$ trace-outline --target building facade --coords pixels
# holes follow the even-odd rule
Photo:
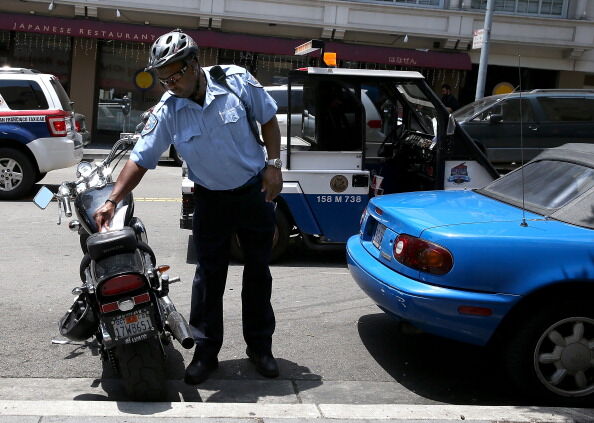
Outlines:
[[[294,47],[310,39],[324,39],[328,51],[337,51],[340,66],[376,69],[403,69],[421,71],[436,91],[447,82],[463,104],[474,100],[480,49],[472,49],[474,34],[484,27],[486,0],[142,0],[3,0],[0,6],[0,66],[27,67],[57,75],[75,102],[75,110],[86,115],[95,141],[114,139],[118,132],[133,130],[140,113],[158,101],[163,90],[151,75],[143,72],[150,44],[161,34],[177,26],[192,35],[201,46],[200,59],[202,64],[233,63],[246,67],[265,85],[285,83],[289,70],[319,62],[317,57],[294,56]],[[524,88],[594,88],[594,2],[585,0],[494,0],[495,6],[491,35],[485,95],[520,86]],[[124,96],[132,100],[131,114],[123,115],[121,101]]]

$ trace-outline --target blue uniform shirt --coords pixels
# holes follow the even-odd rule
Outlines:
[[[265,165],[265,150],[255,139],[250,129],[245,109],[237,97],[211,79],[207,68],[203,68],[208,82],[203,107],[188,98],[179,98],[165,93],[153,110],[129,158],[146,169],[154,169],[161,155],[172,143],[188,165],[188,176],[192,181],[212,190],[226,190],[241,186],[258,173]],[[266,123],[276,115],[277,106],[274,100],[244,68],[231,65],[222,67],[227,76],[227,83],[251,108],[254,118],[261,123]]]

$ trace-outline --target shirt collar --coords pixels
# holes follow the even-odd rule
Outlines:
[[[205,68],[203,68],[206,77],[207,85],[205,95],[205,99],[203,109],[207,107],[214,99],[216,95],[226,94],[227,92],[223,87],[213,81],[208,70]],[[162,99],[165,100],[170,97],[174,97],[176,105],[176,110],[180,110],[186,107],[191,107],[200,108],[200,106],[195,102],[187,98],[179,98],[172,96],[168,91],[163,95]]]
[[[204,107],[206,107],[214,100],[215,96],[228,93],[220,84],[214,82],[212,78],[208,69],[203,68],[206,77],[207,83],[207,88],[205,96],[205,100]]]

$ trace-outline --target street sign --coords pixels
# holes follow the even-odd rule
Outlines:
[[[473,31],[473,36],[472,49],[479,49],[483,47],[484,39],[484,29],[480,29]]]

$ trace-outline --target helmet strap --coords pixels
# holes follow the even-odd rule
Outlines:
[[[197,82],[195,86],[195,88],[190,97],[190,98],[202,106],[204,98],[199,98],[199,95],[201,87],[202,72],[200,67],[198,65],[198,77]]]

